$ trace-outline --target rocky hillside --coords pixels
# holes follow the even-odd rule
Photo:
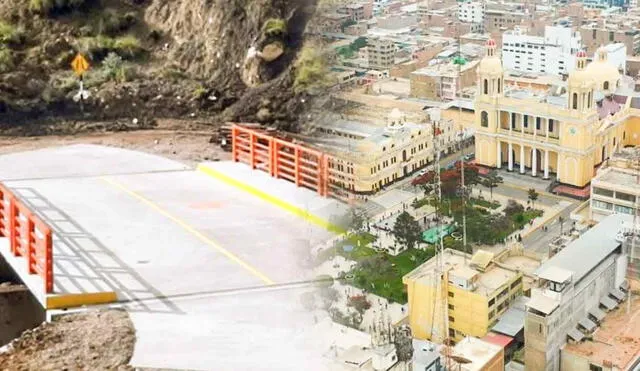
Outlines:
[[[298,117],[304,111],[309,93],[318,87],[325,68],[318,49],[305,40],[305,32],[316,9],[316,0],[0,0],[0,128],[7,132],[56,132],[58,122],[124,120],[140,127],[151,126],[156,118],[197,118],[215,123],[229,120],[242,121],[258,121],[276,126],[295,129]],[[73,98],[78,92],[78,79],[70,69],[70,62],[78,52],[83,53],[92,65],[83,82],[91,95],[80,103]]]

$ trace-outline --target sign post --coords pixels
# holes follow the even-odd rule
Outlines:
[[[86,59],[82,54],[78,53],[72,62],[71,66],[75,73],[79,78],[79,82],[80,88],[78,94],[74,96],[74,101],[80,101],[81,109],[83,101],[89,97],[89,92],[84,90],[83,79],[84,73],[91,67]]]

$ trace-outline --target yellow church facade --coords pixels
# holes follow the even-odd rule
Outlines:
[[[620,85],[621,76],[615,67],[607,63],[606,51],[599,49],[597,59],[588,65],[585,52],[577,52],[575,71],[570,74],[562,93],[545,95],[519,90],[505,92],[503,67],[492,39],[487,44],[487,54],[479,64],[478,93],[474,102],[475,116],[475,134],[476,162],[481,165],[508,170],[546,179],[554,177],[561,183],[578,187],[585,187],[595,174],[596,168],[621,146],[639,145],[640,111],[631,107],[631,98],[621,98],[612,94]]]

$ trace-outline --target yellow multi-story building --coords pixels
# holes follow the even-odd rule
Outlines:
[[[397,109],[393,109],[386,118],[378,119],[373,123],[361,121],[348,121],[342,120],[325,125],[317,124],[316,134],[309,138],[312,146],[333,156],[329,163],[329,171],[333,179],[337,181],[337,185],[356,194],[371,194],[424,168],[435,159],[435,139],[439,141],[438,145],[443,155],[453,150],[457,138],[453,120],[439,119],[436,125],[433,121],[416,123],[409,121],[404,113]],[[438,133],[434,139],[434,125]]]
[[[497,255],[479,249],[473,256],[448,248],[402,278],[407,289],[409,309],[409,321],[413,336],[418,339],[440,342],[447,338],[459,343],[465,336],[484,337],[501,315],[517,297],[529,290],[533,272],[541,263],[540,259],[534,255],[524,252],[521,248],[505,249]],[[440,272],[439,265],[444,268]]]
[[[583,52],[576,53],[576,68],[569,76],[565,86],[557,86],[548,93],[535,92],[521,89],[506,89],[504,82],[504,71],[493,40],[488,40],[487,45],[487,55],[481,60],[478,70],[478,91],[474,104],[475,113],[476,157],[477,164],[527,173],[547,179],[553,174],[560,183],[581,187],[587,185],[595,174],[595,169],[620,147],[640,144],[640,111],[632,106],[633,97],[614,94],[620,87],[621,77],[617,69],[607,62],[607,52],[603,48],[598,51],[597,60],[587,65],[587,55]]]

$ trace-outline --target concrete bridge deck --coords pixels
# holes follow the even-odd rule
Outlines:
[[[76,145],[0,156],[0,180],[52,228],[54,239],[54,294],[45,295],[36,276],[25,278],[25,282],[47,309],[112,303],[129,309],[137,332],[137,340],[132,365],[142,367],[206,369],[294,369],[320,356],[308,343],[301,331],[314,321],[300,306],[298,295],[309,287],[304,281],[311,278],[304,264],[311,246],[330,238],[331,234],[320,225],[281,208],[283,203],[303,209],[307,207],[327,218],[342,208],[310,192],[280,180],[246,177],[246,170],[236,171],[238,165],[214,164],[218,177],[188,168],[179,163],[151,155],[120,149],[89,145]],[[274,199],[286,198],[279,206],[230,183],[229,178],[262,189]],[[12,260],[0,243],[0,251],[19,271],[19,261]]]

